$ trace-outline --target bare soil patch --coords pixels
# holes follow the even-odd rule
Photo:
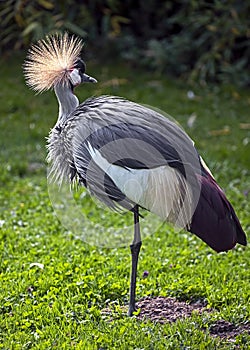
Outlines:
[[[137,307],[141,309],[140,313],[137,317],[138,319],[149,318],[151,321],[160,323],[173,322],[177,321],[179,319],[185,318],[191,316],[193,312],[201,313],[206,310],[206,312],[210,310],[206,309],[204,304],[200,302],[193,303],[189,303],[182,301],[178,301],[177,299],[169,297],[164,297],[158,296],[160,297],[149,297],[141,299],[137,304]]]
[[[137,303],[137,307],[141,308],[140,314],[135,317],[141,320],[146,318],[149,319],[153,322],[157,322],[162,324],[168,322],[172,322],[189,317],[195,312],[199,314],[206,312],[211,312],[215,310],[206,308],[205,304],[201,302],[189,303],[182,301],[178,301],[177,299],[168,297],[163,297],[159,296],[154,298],[150,297],[144,298]],[[223,339],[233,339],[237,336],[245,332],[250,334],[250,321],[244,324],[238,325],[234,325],[234,324],[222,319],[217,321],[210,326],[209,331],[212,336],[217,336]]]

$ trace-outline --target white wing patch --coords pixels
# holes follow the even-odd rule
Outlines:
[[[165,221],[166,220],[171,222],[180,228],[188,227],[190,224],[193,212],[192,204],[193,200],[193,196],[191,188],[187,183],[181,173],[173,167],[166,165],[151,169],[138,169],[124,168],[117,165],[111,164],[103,157],[99,150],[92,147],[90,143],[88,143],[88,149],[93,161],[109,176],[124,195],[132,201],[149,210],[159,216]]]
[[[201,156],[200,157],[199,155],[200,159],[202,165],[212,177],[213,179],[214,177],[207,165]]]

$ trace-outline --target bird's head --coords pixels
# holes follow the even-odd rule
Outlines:
[[[86,67],[85,63],[82,59],[78,58],[78,59],[74,65],[74,67],[69,73],[68,79],[70,83],[72,86],[72,88],[82,83],[90,82],[91,83],[96,83],[97,81],[96,79],[90,76],[85,73],[86,69]]]
[[[41,92],[58,87],[68,87],[72,89],[76,86],[82,83],[87,82],[95,83],[97,80],[85,74],[86,66],[80,56],[83,45],[83,43],[81,39],[75,36],[71,36],[67,33],[63,34],[55,34],[47,37],[43,40],[38,41],[36,44],[32,45],[28,52],[27,57],[23,65],[24,73],[27,85],[37,92]]]

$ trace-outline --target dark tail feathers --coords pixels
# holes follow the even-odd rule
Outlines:
[[[223,192],[212,177],[208,173],[204,176],[201,176],[201,191],[199,200],[195,211],[192,220],[189,231],[194,233],[216,251],[218,252],[230,250],[238,243],[245,246],[247,243],[246,236],[232,206]]]

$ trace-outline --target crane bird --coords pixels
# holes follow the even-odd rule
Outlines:
[[[232,206],[217,183],[206,165],[196,150],[193,142],[181,127],[155,110],[116,96],[103,96],[90,98],[80,104],[73,89],[81,83],[96,83],[97,81],[85,73],[86,67],[80,56],[83,44],[80,38],[65,33],[51,35],[31,46],[23,67],[27,85],[37,92],[54,89],[59,105],[58,119],[48,138],[48,160],[51,165],[51,176],[58,182],[67,181],[71,182],[76,180],[78,184],[85,186],[92,195],[114,210],[124,209],[131,212],[134,217],[134,238],[130,246],[132,261],[128,315],[132,316],[136,308],[136,280],[138,259],[141,246],[141,237],[139,221],[141,208],[158,215],[163,221],[167,221],[196,235],[217,252],[230,250],[237,244],[246,245],[246,236]]]

